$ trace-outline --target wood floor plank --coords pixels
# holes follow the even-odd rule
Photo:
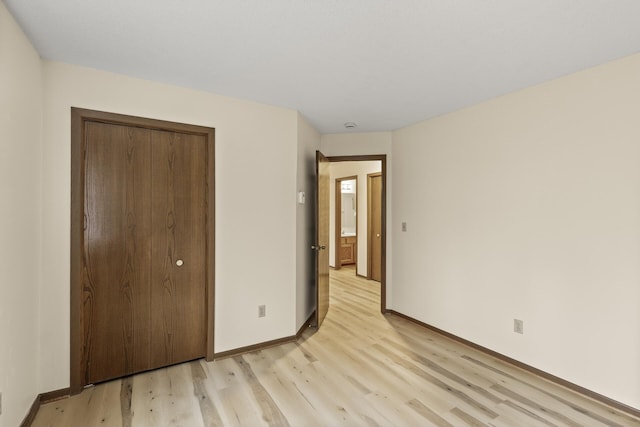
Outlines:
[[[552,398],[552,400],[562,403],[576,412],[585,416],[591,418],[591,422],[597,421],[598,423],[612,427],[621,427],[626,426],[628,422],[632,426],[637,420],[625,414],[603,405],[598,405],[588,408],[590,399],[576,394],[562,387],[554,387],[550,390],[546,389],[548,382],[543,379],[532,377],[529,381],[525,381],[517,376],[519,372],[509,373],[509,369],[518,369],[505,366],[498,368],[466,355],[463,358],[487,369],[497,373],[501,376],[522,384],[531,389]],[[499,363],[505,364],[503,362],[497,361]]]
[[[319,421],[320,418],[315,408],[302,392],[297,387],[294,382],[287,378],[278,374],[269,374],[261,377],[261,381],[265,388],[273,397],[275,402],[282,411],[287,414],[287,419],[292,426],[304,425],[315,426],[319,426],[323,425]]]
[[[379,347],[378,349],[388,356],[392,361],[418,377],[425,379],[439,388],[444,392],[453,395],[458,400],[462,401],[480,411],[490,418],[496,418],[498,414],[482,403],[472,398],[466,393],[455,387],[441,380],[421,369],[415,365],[394,354],[394,353],[386,349]]]
[[[491,388],[496,391],[503,394],[507,397],[527,408],[530,410],[536,410],[546,414],[550,417],[562,423],[571,427],[582,427],[582,424],[578,422],[566,415],[553,410],[541,403],[535,401],[503,386],[499,384],[494,384]]]
[[[222,416],[224,421],[224,425],[229,426],[267,426],[267,423],[262,419],[262,415],[257,403],[252,400],[250,390],[246,387],[242,385],[236,385],[220,390],[219,392],[223,408]]]
[[[423,369],[427,369],[435,374],[451,383],[461,386],[495,404],[502,402],[502,398],[477,385],[470,381],[465,379],[440,365],[439,364],[408,349],[404,349],[398,353],[399,357],[402,354]],[[393,349],[388,349],[378,344],[373,346],[380,351],[388,352]]]
[[[302,366],[289,378],[293,387],[298,394],[307,402],[307,406],[313,408],[312,415],[318,417],[331,425],[338,425],[343,424],[352,418],[355,411],[347,410],[344,405],[346,397],[341,390],[334,390],[332,387],[335,383],[327,379],[321,368],[321,363],[315,363]]]
[[[555,427],[568,426],[607,427],[640,427],[640,420],[461,344],[397,316],[380,314],[380,284],[356,276],[353,267],[331,272],[330,309],[320,330],[306,329],[298,341],[212,362],[194,361],[96,385],[73,397],[42,405],[32,426],[59,427],[123,426],[140,427],[173,426],[193,427],[210,426],[385,426]]]
[[[438,427],[455,427],[448,422],[443,418],[435,412],[421,402],[417,399],[413,399],[407,403],[408,406],[429,421]]]
[[[536,413],[508,400],[504,401],[504,405],[514,410],[523,414],[527,417],[535,421],[550,427],[557,427],[557,424],[554,423],[537,414]]]
[[[194,395],[198,401],[204,425],[212,427],[224,426],[218,411],[205,386],[207,376],[199,361],[190,362],[191,371],[193,380],[193,385]]]
[[[456,407],[451,410],[450,413],[456,416],[460,420],[461,420],[467,425],[471,427],[485,427],[488,425],[470,415],[462,410]],[[457,421],[456,424],[460,424]]]
[[[374,410],[390,422],[382,425],[399,426],[418,426],[429,425],[430,423],[426,422],[425,418],[410,408],[406,403],[402,401],[395,395],[381,391],[374,391],[364,397]]]
[[[133,382],[133,377],[122,378],[121,383],[120,404],[122,419],[122,427],[131,427],[133,415],[132,408]]]
[[[225,358],[216,361],[215,363],[206,363],[205,366],[210,383],[218,390],[224,389],[242,383],[242,374],[240,368],[232,358]]]
[[[262,418],[266,421],[269,426],[290,427],[287,419],[276,404],[273,399],[256,377],[251,367],[242,356],[238,356],[233,359],[240,367],[244,374],[246,379],[248,382],[254,397],[261,409],[262,413]]]
[[[98,425],[108,427],[117,427],[122,425],[122,415],[120,405],[120,397],[121,385],[117,382],[110,382],[104,387],[95,390],[94,398],[89,406],[91,408],[86,419],[87,425]]]
[[[413,375],[409,376],[406,371],[402,366],[395,364],[390,360],[377,357],[368,352],[363,351],[362,355],[364,359],[371,363],[373,367],[372,371],[379,373],[383,373],[386,378],[385,386],[379,390],[384,391],[386,395],[390,395],[404,403],[418,396],[427,396],[430,406],[441,412],[446,412],[453,408],[456,403],[435,384],[418,376]]]
[[[170,381],[165,368],[156,370],[137,375],[133,377],[131,411],[136,419],[145,418],[145,425],[159,425],[162,420],[168,417],[163,413],[169,409],[172,403],[170,393]]]

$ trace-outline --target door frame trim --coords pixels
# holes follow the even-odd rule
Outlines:
[[[85,367],[82,360],[83,348],[85,344],[83,334],[84,324],[82,298],[82,262],[84,242],[84,207],[85,165],[83,160],[85,155],[83,144],[85,138],[84,131],[86,122],[94,122],[124,125],[149,129],[200,135],[206,137],[207,153],[206,200],[206,276],[205,291],[206,307],[205,311],[206,331],[206,360],[214,360],[215,283],[215,129],[207,127],[78,108],[71,106],[71,201],[70,232],[70,394],[80,393],[85,385]]]
[[[382,198],[381,227],[382,231],[381,266],[381,280],[380,284],[381,288],[381,313],[387,313],[386,302],[386,257],[387,241],[386,237],[387,233],[387,168],[386,170],[387,156],[385,153],[380,155],[362,155],[340,156],[327,156],[327,159],[331,162],[358,161],[381,161],[382,187]]]

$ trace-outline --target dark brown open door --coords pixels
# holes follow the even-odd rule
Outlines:
[[[329,161],[321,152],[316,151],[316,240],[315,244],[312,248],[316,253],[316,317],[315,322],[317,327],[320,327],[329,309],[329,257],[328,253],[329,241],[329,221],[330,199],[330,184]]]

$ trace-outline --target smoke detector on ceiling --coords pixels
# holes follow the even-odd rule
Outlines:
[[[344,124],[345,128],[350,129],[355,128],[357,126],[356,123],[352,122],[347,122]]]

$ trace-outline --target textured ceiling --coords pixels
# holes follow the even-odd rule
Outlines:
[[[76,64],[300,110],[321,133],[345,132],[344,122],[357,122],[356,132],[390,130],[640,51],[640,0],[191,0],[3,0],[44,58]]]

